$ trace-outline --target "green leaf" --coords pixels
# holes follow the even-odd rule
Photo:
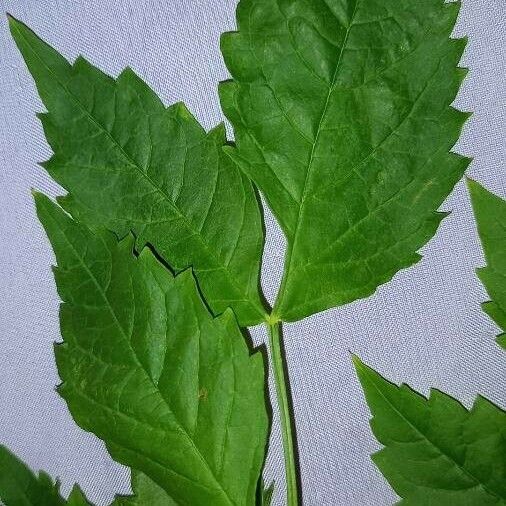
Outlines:
[[[69,506],[90,506],[90,504],[87,500],[84,494],[78,485],[74,485],[74,486],[68,499],[67,504]]]
[[[506,413],[482,397],[478,397],[472,409],[468,411],[458,401],[439,391],[433,389],[428,400],[405,385],[397,386],[384,379],[354,356],[354,364],[372,414],[371,427],[376,437],[385,447],[373,456],[373,460],[397,493],[403,499],[399,504],[413,506],[445,505],[458,506],[485,506],[506,504]]]
[[[149,248],[144,248],[137,259],[132,253],[133,239],[130,235],[118,244],[111,234],[99,230],[94,232],[73,220],[46,197],[38,194],[36,198],[37,211],[52,244],[57,260],[55,276],[59,294],[63,301],[60,316],[64,343],[55,347],[57,366],[63,382],[58,391],[66,401],[75,420],[84,429],[93,432],[104,441],[114,459],[144,473],[162,488],[181,506],[253,505],[267,440],[268,422],[264,392],[264,363],[260,351],[252,355],[230,309],[215,319],[209,314],[198,292],[190,269],[175,277],[157,260]]]
[[[490,192],[474,181],[468,179],[468,185],[470,192],[476,221],[487,265],[477,270],[478,275],[485,287],[491,299],[482,306],[485,311],[504,332],[498,336],[497,341],[506,350],[506,201]]]
[[[262,478],[261,483],[261,497],[260,506],[270,506],[272,501],[274,490],[274,482],[270,482],[272,483],[267,487],[266,488],[263,480]]]
[[[59,506],[68,504],[60,495],[58,482],[54,483],[53,481],[46,473],[42,472],[37,476],[22,462],[5,447],[0,445],[0,500],[6,506]]]
[[[133,495],[131,496],[117,496],[111,506],[178,506],[178,504],[169,497],[163,488],[160,487],[144,474],[134,470],[130,473],[132,474],[131,479]]]
[[[409,266],[421,259],[416,251],[433,236],[444,214],[435,212],[464,172],[469,160],[450,152],[468,115],[450,107],[466,72],[456,67],[465,46],[465,39],[449,40],[460,5],[437,0],[240,0],[237,11],[238,32],[223,34],[221,48],[233,80],[220,84],[222,108],[234,127],[237,146],[226,151],[261,190],[286,234],[288,245],[283,281],[274,311],[282,320],[293,321],[322,310],[367,296],[401,269]]]
[[[117,496],[111,505],[112,506],[178,506],[177,503],[170,498],[165,491],[144,474],[132,469],[131,476],[133,495],[129,496]],[[274,481],[266,488],[262,478],[260,481],[260,490],[258,506],[270,506],[274,489]]]
[[[39,115],[47,138],[55,155],[43,165],[52,177],[71,193],[62,205],[73,214],[93,226],[103,226],[123,236],[132,229],[139,248],[148,242],[178,272],[192,266],[208,304],[217,315],[232,306],[243,326],[263,321],[265,312],[259,291],[259,272],[263,240],[262,220],[257,199],[251,184],[221,150],[226,140],[223,124],[207,134],[183,104],[175,104],[167,109],[151,89],[130,69],[124,70],[116,80],[104,74],[80,56],[72,65],[19,21],[10,18],[11,32],[36,83],[40,95],[49,113]]]

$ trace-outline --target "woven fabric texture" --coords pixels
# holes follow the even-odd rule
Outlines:
[[[50,156],[36,112],[43,109],[27,70],[8,33],[5,11],[21,19],[70,59],[82,54],[105,71],[116,76],[127,64],[141,74],[167,104],[183,100],[207,129],[222,121],[216,84],[227,77],[218,44],[220,33],[234,28],[235,0],[84,0],[0,0],[0,257],[0,442],[7,445],[34,469],[40,468],[61,479],[65,493],[77,480],[91,500],[106,505],[115,492],[129,492],[129,471],[112,461],[99,440],[78,428],[53,388],[58,382],[51,344],[59,339],[57,295],[50,268],[55,259],[36,217],[30,192],[32,187],[54,196],[62,192],[36,163]],[[443,223],[436,237],[423,250],[424,259],[412,268],[401,272],[372,297],[286,326],[285,335],[298,432],[305,506],[388,506],[397,499],[368,456],[378,448],[368,426],[369,413],[350,361],[350,350],[395,382],[406,382],[426,395],[430,386],[444,390],[469,406],[478,392],[506,408],[506,359],[494,340],[497,329],[479,307],[487,297],[473,270],[483,263],[465,184],[459,183],[442,208],[453,212]],[[464,0],[455,35],[470,37],[462,65],[471,69],[455,105],[473,113],[455,150],[475,159],[467,173],[506,198],[506,2],[502,0]],[[266,212],[267,241],[263,271],[263,285],[268,298],[273,300],[281,274],[285,242],[272,216]],[[266,476],[276,480],[275,506],[284,505],[282,449],[278,423],[275,418]],[[262,329],[252,329],[256,343],[265,337]]]

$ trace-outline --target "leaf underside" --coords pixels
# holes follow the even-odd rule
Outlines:
[[[491,299],[482,305],[484,310],[497,324],[503,332],[497,337],[497,342],[506,350],[506,201],[490,192],[474,181],[468,180],[469,187],[476,221],[487,265],[477,271],[479,277],[486,289]]]
[[[55,352],[58,369],[62,382],[58,389],[77,423],[103,440],[114,459],[144,473],[181,506],[208,506],[253,505],[267,439],[268,423],[264,391],[264,364],[260,352],[249,355],[249,349],[230,309],[216,318],[212,317],[200,297],[191,271],[187,270],[175,277],[161,264],[146,246],[137,257],[132,253],[133,239],[130,234],[119,243],[112,234],[98,229],[93,231],[74,220],[46,197],[37,193],[36,202],[38,215],[53,246],[58,265],[54,270],[58,292],[63,302],[59,313],[63,343],[56,346]]]
[[[506,413],[482,397],[478,397],[470,412],[456,400],[437,390],[432,390],[428,400],[405,385],[396,386],[354,357],[354,363],[372,415],[371,426],[375,436],[386,447],[372,456],[375,463],[402,500],[399,504],[413,506],[445,505],[452,506],[488,506],[506,504]]]
[[[178,272],[192,266],[208,304],[217,315],[229,306],[233,308],[241,325],[257,324],[263,320],[265,312],[259,291],[259,270],[264,237],[258,201],[251,184],[221,150],[226,140],[223,124],[207,134],[182,103],[166,108],[152,90],[130,69],[124,70],[117,79],[110,78],[80,56],[72,65],[19,21],[10,18],[11,32],[35,81],[42,100],[49,112],[40,115],[46,137],[55,154],[43,165],[50,175],[70,193],[61,203],[67,211],[92,226],[104,226],[121,237],[133,230],[139,248],[148,242]]]
[[[295,321],[319,311],[370,295],[379,285],[389,280],[400,269],[412,265],[421,257],[415,252],[433,236],[444,214],[435,212],[464,172],[469,160],[450,152],[468,115],[450,108],[466,71],[456,68],[465,45],[465,39],[449,39],[460,5],[437,0],[240,0],[237,10],[238,31],[222,35],[221,48],[233,80],[220,84],[221,106],[234,128],[237,148],[227,148],[227,153],[259,187],[284,230],[288,243],[283,282],[274,310],[282,320]]]

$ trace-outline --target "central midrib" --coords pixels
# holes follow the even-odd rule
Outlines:
[[[228,269],[221,261],[217,254],[208,245],[199,232],[182,212],[174,204],[167,193],[154,182],[150,176],[141,169],[135,161],[123,148],[111,134],[103,126],[83,105],[78,98],[68,89],[66,85],[59,80],[58,77],[39,55],[30,43],[25,37],[23,33],[17,30],[19,35],[21,36],[33,53],[59,85],[86,115],[95,126],[108,137],[113,144],[121,153],[129,165],[151,184],[151,185],[169,204],[178,216],[182,220],[193,235],[198,237],[204,249],[211,259],[216,263],[217,269],[225,272],[228,279],[237,292],[243,295],[245,301],[249,303],[262,318],[264,318],[264,312],[260,310],[256,303],[252,302],[247,293],[243,291],[233,275],[228,270]],[[195,267],[197,273],[200,270]]]
[[[279,293],[275,305],[275,313],[282,304],[285,293],[285,288],[288,277],[291,270],[293,257],[292,253],[296,246],[299,235],[302,210],[306,196],[307,188],[311,173],[316,149],[322,129],[322,125],[327,113],[333,91],[349,36],[358,7],[361,0],[357,0],[346,31],[329,88],[324,107],[321,114],[314,141],[312,145],[310,156],[302,190],[300,204],[298,210],[294,231],[293,240],[288,246],[286,268],[284,272]]]

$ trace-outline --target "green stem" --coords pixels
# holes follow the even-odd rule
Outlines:
[[[287,372],[285,368],[283,353],[283,347],[280,323],[268,323],[269,344],[272,361],[281,427],[284,454],[287,495],[287,506],[298,506],[299,502],[298,497],[298,472],[295,456],[295,435],[288,394],[287,379]]]

